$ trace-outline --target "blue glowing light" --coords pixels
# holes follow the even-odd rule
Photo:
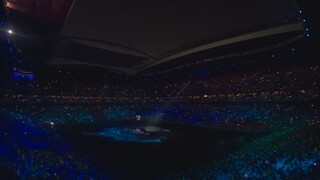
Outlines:
[[[203,76],[206,76],[207,74],[207,70],[205,68],[203,71]]]
[[[34,79],[34,75],[32,74],[26,74],[18,72],[14,72],[13,74],[13,78],[16,79],[25,79],[29,81],[33,81]],[[17,70],[15,69],[14,69],[15,71]]]
[[[165,137],[152,137],[146,132],[138,128],[133,129],[125,128],[107,128],[102,131],[103,132],[98,132],[97,135],[102,137],[106,137],[110,138],[115,141],[121,142],[125,142],[144,143],[161,143],[163,138]]]

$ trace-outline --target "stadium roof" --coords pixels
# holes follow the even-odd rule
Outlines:
[[[169,61],[201,51],[249,40],[291,32],[303,31],[303,24],[299,20],[296,6],[292,0],[272,0],[264,1],[250,0],[234,1],[226,0],[222,1],[212,0],[165,0],[157,1],[143,0],[131,1],[119,0],[115,1],[93,0],[76,0],[71,9],[62,28],[51,60],[47,61],[49,65],[83,65],[105,67],[111,70],[134,74]]]

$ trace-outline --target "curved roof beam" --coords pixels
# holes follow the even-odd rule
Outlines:
[[[46,64],[49,65],[56,65],[60,66],[67,65],[84,65],[88,66],[99,67],[108,69],[112,71],[124,73],[131,75],[136,74],[137,72],[131,69],[118,67],[109,66],[97,64],[91,63],[82,62],[66,58],[53,58]]]
[[[305,29],[303,23],[298,22],[300,23],[295,23],[276,27],[258,31],[256,32],[246,34],[225,39],[211,43],[193,48],[161,59],[154,62],[153,63],[146,66],[139,71],[142,71],[152,67],[172,60],[188,55],[198,52],[218,47],[235,43],[248,40],[279,34],[284,33],[297,31]]]
[[[155,59],[157,58],[153,56],[144,52],[142,52],[133,48],[129,47],[119,44],[116,43],[99,40],[90,39],[86,38],[72,37],[64,36],[59,37],[65,40],[81,44],[93,47],[111,51],[129,55],[147,58],[150,59]]]

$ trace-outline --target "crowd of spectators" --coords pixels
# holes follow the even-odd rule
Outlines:
[[[16,115],[16,112],[8,113],[11,111],[2,111],[0,114],[1,115],[0,138],[0,171],[1,177],[16,179],[59,179],[63,178],[92,179],[105,179],[109,177],[104,173],[97,171],[98,167],[94,160],[76,153],[74,149],[52,128],[52,126],[45,125],[33,120],[34,117],[26,115]]]
[[[319,141],[317,131],[311,129],[319,126],[319,114],[318,105],[315,99],[319,99],[319,70],[317,66],[308,68],[273,71],[266,71],[232,76],[195,78],[180,82],[162,82],[122,85],[104,85],[88,84],[80,82],[69,82],[71,88],[64,88],[64,82],[52,81],[46,84],[37,84],[37,82],[25,83],[17,81],[5,88],[5,95],[0,101],[6,105],[0,108],[0,113],[3,119],[0,136],[0,167],[1,171],[14,177],[25,178],[85,178],[104,179],[115,175],[111,172],[100,173],[91,159],[78,155],[61,137],[57,131],[58,126],[68,124],[74,125],[83,123],[90,124],[127,122],[154,125],[171,123],[192,126],[201,126],[246,131],[267,131],[272,133],[268,136],[260,138],[253,142],[246,144],[243,148],[216,161],[176,173],[170,174],[164,178],[181,179],[202,179],[206,178],[221,179],[270,178],[274,179],[286,177],[295,178],[310,178],[316,176],[319,171]],[[227,102],[224,104],[210,104],[213,102]],[[289,102],[307,102],[302,104]],[[239,105],[233,102],[242,102]]]
[[[241,149],[222,158],[218,161],[185,170],[178,173],[174,173],[160,179],[318,179],[320,175],[320,154],[319,150],[320,146],[320,135],[318,130],[319,124],[317,126],[305,127],[307,126],[290,128],[282,131],[277,131],[270,135],[258,139],[252,142],[247,144]]]
[[[227,128],[248,129],[275,129],[279,127],[289,127],[295,125],[313,125],[319,122],[319,117],[320,113],[318,109],[318,105],[298,105],[276,104],[270,104],[264,105],[260,104],[238,105],[178,105],[174,104],[158,105],[151,105],[147,104],[143,106],[127,105],[115,105],[33,105],[29,106],[21,105],[17,105],[9,107],[1,108],[0,111],[11,115],[11,117],[18,121],[41,124],[47,126],[70,124],[100,123],[104,124],[121,122],[140,123],[166,123],[183,124],[195,126],[203,126]]]
[[[262,71],[225,76],[220,76],[216,77],[212,76],[187,79],[181,82],[167,81],[154,81],[147,80],[143,83],[128,82],[126,85],[122,84],[111,84],[76,81],[68,81],[56,80],[43,83],[32,82],[28,83],[18,82],[7,86],[4,97],[1,101],[8,102],[51,103],[127,103],[137,104],[146,103],[162,103],[170,101],[174,98],[174,102],[189,103],[244,102],[297,102],[314,101],[319,98],[319,92],[320,72],[318,66],[308,67],[309,68],[284,69],[277,71]]]
[[[269,136],[259,138],[253,142],[248,144],[240,150],[218,161],[183,171],[177,174],[172,174],[167,178],[180,179],[199,179],[207,178],[220,179],[265,178],[270,177],[274,178],[291,177],[309,177],[317,171],[320,155],[318,151],[320,147],[318,135],[316,129],[319,125],[319,111],[316,106],[284,105],[238,105],[213,106],[207,105],[189,106],[185,105],[178,107],[172,106],[163,108],[159,106],[139,108],[134,106],[102,105],[91,106],[51,105],[14,106],[1,108],[2,121],[0,139],[0,167],[15,176],[22,178],[60,178],[64,177],[93,178],[107,178],[106,173],[101,173],[95,169],[95,165],[89,158],[77,155],[58,133],[56,127],[60,125],[69,124],[77,125],[82,123],[86,124],[107,123],[115,124],[122,121],[136,123],[140,122],[171,123],[195,126],[209,126],[215,128],[225,128],[231,130],[243,130],[247,132],[259,130],[273,132]]]

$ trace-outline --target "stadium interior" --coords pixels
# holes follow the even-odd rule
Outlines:
[[[0,179],[173,179],[224,179],[320,179],[320,90],[319,31],[313,3],[307,0],[230,1],[200,0],[125,1],[83,0],[0,0]]]

